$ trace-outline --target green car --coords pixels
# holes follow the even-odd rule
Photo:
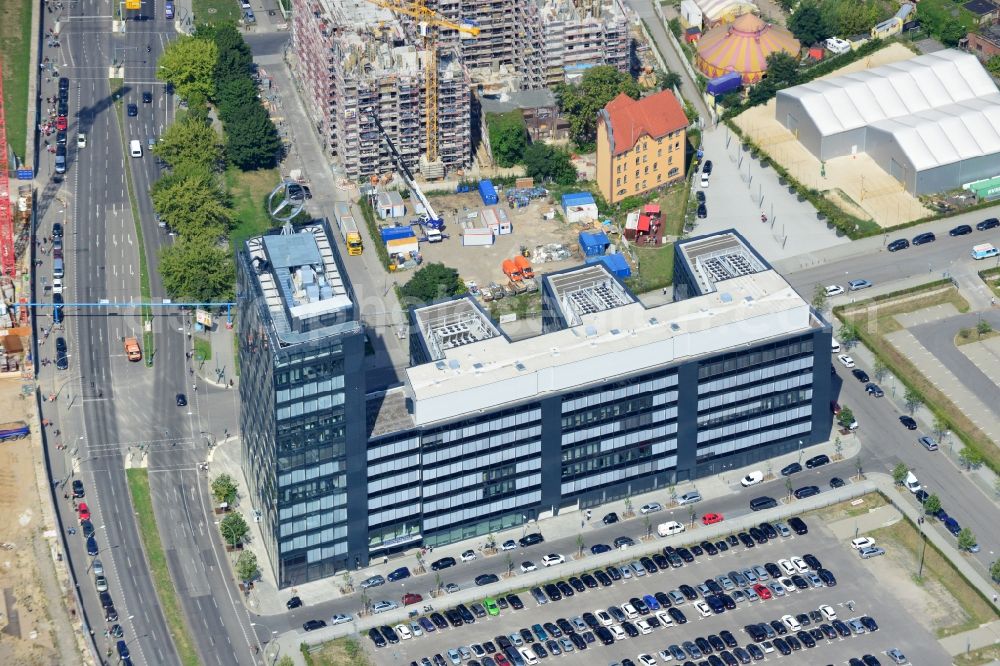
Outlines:
[[[483,603],[486,610],[490,616],[499,616],[499,608],[497,604],[494,599],[490,598],[486,598]]]

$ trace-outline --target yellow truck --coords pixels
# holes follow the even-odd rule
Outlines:
[[[137,362],[142,360],[142,354],[141,349],[137,337],[126,337],[124,340],[124,347],[127,357],[130,362]]]
[[[335,216],[349,255],[361,255],[363,252],[363,242],[356,223],[348,203],[339,202],[335,204]]]

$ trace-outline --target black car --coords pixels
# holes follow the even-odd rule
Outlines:
[[[820,493],[819,487],[814,485],[810,485],[799,488],[794,491],[794,495],[797,499],[801,499],[809,497],[816,495]]]
[[[694,640],[694,642],[704,655],[708,655],[712,653],[713,649],[711,645],[705,637],[699,637]]]
[[[410,577],[411,573],[407,567],[401,567],[389,573],[386,578],[388,582],[393,582],[406,579]]]
[[[720,553],[728,551],[728,546],[725,540],[719,540],[714,544]]]
[[[614,583],[609,576],[602,570],[596,570],[593,572],[593,576],[602,586],[606,587],[610,586]]]
[[[959,236],[969,234],[972,232],[972,226],[965,224],[964,225],[960,225],[950,230],[949,233],[950,236]]]
[[[565,581],[557,581],[556,585],[560,593],[565,597],[570,597],[574,596],[574,591],[572,587]]]
[[[588,573],[583,573],[580,577],[581,582],[588,588],[593,589],[599,587],[599,584],[595,577]]]
[[[57,133],[56,140],[57,145],[67,145],[67,134],[64,130]]]
[[[562,595],[559,589],[555,584],[550,583],[543,586],[543,589],[550,601],[554,602],[558,601],[562,599]]]
[[[105,608],[105,617],[107,622],[117,622],[119,618],[118,613],[113,605]]]
[[[769,539],[777,539],[778,535],[776,530],[773,525],[765,521],[760,523],[758,527],[763,534]]]
[[[777,650],[784,656],[790,655],[792,650],[783,638],[778,637],[773,640],[772,643]]]
[[[57,104],[57,111],[58,115],[63,116],[68,115],[68,104],[66,100],[60,98]]]
[[[449,625],[442,614],[438,612],[435,612],[431,614],[430,618],[434,625],[439,629],[446,629]]]
[[[701,542],[701,546],[708,556],[714,556],[718,554],[718,550],[715,545],[708,541]]]
[[[81,498],[85,497],[85,491],[83,482],[78,479],[73,481],[72,485],[73,497],[76,498]]]
[[[805,522],[797,516],[795,516],[787,520],[789,527],[798,535],[804,535],[808,533],[808,528]]]
[[[854,377],[861,383],[869,383],[870,379],[866,372],[858,368],[854,368],[851,372]]]
[[[706,196],[704,191],[702,190],[697,190],[696,193],[696,200],[700,203],[705,203],[706,201]]]
[[[605,515],[602,519],[603,524],[607,525],[614,524],[619,522],[619,518],[615,512],[612,512]]]
[[[804,554],[802,558],[806,565],[815,571],[823,567],[821,563],[814,555],[810,554]]]
[[[69,85],[70,83],[68,78],[64,77],[60,77],[58,83],[58,89],[61,91],[69,89]]]
[[[526,628],[522,628],[519,633],[523,640],[526,644],[530,644],[535,641],[535,637],[530,630]]]
[[[850,637],[852,633],[850,629],[842,620],[836,619],[831,622],[832,626],[840,636],[846,638]]]
[[[619,549],[623,547],[631,547],[635,545],[634,541],[631,537],[625,536],[619,536],[614,539],[613,543],[615,548]]]
[[[431,565],[432,570],[437,571],[443,570],[456,565],[457,560],[453,557],[445,557],[435,561]]]
[[[697,217],[702,219],[707,218],[707,208],[705,203],[700,203],[697,208]]]
[[[686,584],[681,584],[678,589],[683,594],[686,599],[690,601],[694,601],[698,599],[698,594],[696,590],[691,586]]]
[[[672,607],[666,610],[670,616],[676,624],[681,625],[688,623],[686,617],[681,610],[675,607]]]
[[[860,621],[868,632],[873,632],[878,631],[879,627],[875,620],[869,616],[864,616],[860,618]]]
[[[138,108],[136,104],[132,103],[127,105],[127,113],[129,117],[136,117],[138,114]]]
[[[652,560],[658,569],[665,570],[670,568],[670,564],[668,559],[663,555],[659,553],[655,553],[650,556]]]
[[[102,607],[106,608],[113,605],[113,601],[111,596],[109,592],[104,591],[99,593],[99,599],[101,603]]]
[[[671,607],[672,605],[669,595],[661,591],[659,591],[653,595],[657,602],[660,604],[661,608],[665,609]]]
[[[500,578],[495,574],[490,573],[486,574],[483,574],[475,578],[475,584],[478,586],[482,586],[492,584],[498,582]]]
[[[614,643],[614,638],[610,631],[602,626],[595,629],[596,636],[601,642],[604,646],[610,645]]]
[[[371,628],[368,633],[368,637],[372,640],[376,648],[381,648],[386,646],[387,642],[377,628]],[[307,631],[311,631],[311,629],[305,629],[305,624],[303,628]],[[317,622],[319,621],[313,620],[312,622]]]
[[[792,463],[784,467],[779,473],[783,476],[789,476],[796,473],[802,471],[802,465],[796,462],[797,463]]]
[[[873,397],[880,398],[884,396],[884,392],[877,384],[873,383],[869,383],[865,386],[865,390],[867,394]]]
[[[384,638],[391,644],[398,644],[400,641],[399,636],[393,628],[386,625],[379,627],[379,628]]]
[[[303,625],[303,630],[307,632],[313,631],[322,628],[326,626],[326,622],[323,620],[314,620],[316,619],[307,621]]]
[[[917,423],[912,417],[907,415],[899,416],[900,423],[909,430],[913,430],[917,429]]]
[[[792,583],[800,590],[805,590],[810,587],[808,582],[799,574],[794,574],[791,578]]]
[[[604,544],[596,544],[590,548],[591,553],[595,555],[600,554],[606,552],[610,552],[612,549],[610,545]]]
[[[995,228],[1000,227],[1000,219],[994,218],[989,218],[984,220],[976,225],[976,230],[982,231]]]
[[[738,536],[739,540],[741,541],[745,548],[749,549],[755,547],[755,543],[753,539],[749,534],[745,532],[741,532]]]
[[[757,527],[750,527],[748,531],[749,534],[758,545],[762,545],[766,543],[769,539],[768,535],[761,528]]]
[[[533,533],[525,536],[521,538],[518,542],[521,547],[526,547],[544,542],[544,538],[541,533]]]
[[[739,645],[732,633],[727,630],[721,630],[719,635],[726,647],[731,648],[735,648]]]
[[[703,556],[704,552],[700,545],[693,545],[689,548],[695,557]]]
[[[889,252],[894,252],[908,248],[910,244],[908,240],[904,239],[898,239],[888,244],[887,248]]]
[[[817,569],[817,574],[823,582],[827,587],[834,587],[837,583],[836,579],[833,574],[829,570],[824,568]]]
[[[290,610],[301,607],[303,604],[301,598],[297,596],[292,596],[286,603],[286,608]]]
[[[837,634],[835,629],[829,624],[824,623],[819,626],[820,631],[827,639],[832,640],[837,639]]]
[[[568,582],[576,592],[581,593],[586,590],[586,586],[580,578],[573,576],[568,579]]]
[[[829,482],[830,487],[835,489],[842,487],[847,484],[842,478],[838,477],[832,477]]]
[[[53,238],[63,238],[63,227],[61,223],[57,222],[52,225],[52,234]]]
[[[608,566],[605,571],[610,578],[614,581],[618,581],[622,580],[622,575],[620,569],[614,566]]]
[[[658,572],[658,568],[652,560],[648,557],[642,557],[639,561],[642,566],[648,574],[653,574]]]
[[[63,306],[64,300],[62,294],[53,294],[53,322],[56,324],[60,324],[63,320]]]
[[[152,103],[152,93],[148,91],[142,93],[142,99],[143,103]]]
[[[685,563],[692,563],[694,560],[694,556],[687,548],[681,547],[676,550],[677,553]]]
[[[178,407],[182,407],[187,406],[188,402],[184,393],[178,393],[175,397],[175,402]]]
[[[711,175],[713,168],[713,164],[711,160],[706,160],[703,165],[702,169],[702,173],[709,175]]]
[[[926,232],[917,235],[913,238],[912,243],[915,247],[916,246],[932,242],[936,240],[936,235],[932,232]]]

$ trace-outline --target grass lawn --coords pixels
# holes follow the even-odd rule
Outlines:
[[[371,666],[372,662],[356,638],[352,637],[343,637],[324,643],[320,650],[311,653],[303,646],[302,653],[308,666]]]
[[[0,58],[3,70],[4,104],[7,140],[8,144],[21,160],[25,160],[28,123],[27,113],[28,107],[28,76],[32,73],[29,68],[31,39],[31,3],[27,0],[3,0],[0,4]]]
[[[194,344],[195,358],[204,361],[210,360],[212,356],[212,348],[209,340],[199,337],[194,337]]]
[[[182,663],[186,666],[198,666],[199,659],[191,640],[171,578],[153,510],[148,478],[148,473],[146,469],[133,468],[126,471],[128,485],[152,579],[163,611],[168,629]]]
[[[235,168],[229,168],[224,174],[227,189],[232,198],[233,208],[238,225],[230,232],[230,240],[233,248],[239,247],[246,239],[263,233],[273,227],[272,223],[265,209],[266,199],[281,180],[277,169],[243,172]]]
[[[954,18],[968,31],[974,30],[977,26],[977,20],[974,14],[961,5],[965,3],[957,3],[953,0],[923,0],[920,4],[920,12],[922,16],[932,17],[936,18],[941,17],[946,17],[951,18],[953,11],[957,10],[957,14]]]
[[[1000,645],[996,645],[953,656],[953,662],[955,666],[978,666],[986,664],[995,663],[1000,659]]]
[[[979,276],[997,298],[1000,299],[1000,266],[996,267],[979,272]]]
[[[940,285],[934,285],[938,293],[914,297],[913,290],[907,290],[906,300],[892,303],[892,295],[879,297],[880,304],[877,308],[865,309],[872,300],[852,305],[849,310],[839,305],[833,312],[840,320],[853,323],[857,328],[861,341],[885,363],[891,372],[901,379],[904,385],[917,391],[923,399],[925,405],[936,415],[944,419],[954,433],[964,444],[972,446],[983,454],[986,464],[995,471],[1000,470],[1000,448],[940,390],[923,375],[911,360],[886,341],[884,335],[902,329],[894,315],[918,310],[938,304],[951,303],[961,312],[968,312],[969,306],[954,287],[941,290]]]
[[[234,0],[192,0],[192,8],[196,24],[201,23],[219,23],[228,21],[234,23],[240,19],[241,15],[239,4]]]
[[[944,556],[932,545],[928,544],[924,556],[923,576],[934,581],[949,591],[957,604],[964,611],[961,617],[954,617],[955,624],[938,628],[936,632],[938,639],[966,631],[997,619],[998,615],[992,608],[988,600],[983,598],[958,572]],[[908,551],[918,562],[923,547],[919,533],[908,520],[901,520],[893,525],[875,530],[870,535],[878,542],[889,542]],[[921,583],[914,575],[914,581]]]
[[[638,275],[635,275],[627,280],[628,285],[635,293],[639,294],[669,286],[672,282],[674,258],[674,247],[671,243],[657,247],[636,247],[636,254],[639,260],[639,268]]]

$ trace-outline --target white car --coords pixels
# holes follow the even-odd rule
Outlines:
[[[799,622],[790,614],[787,614],[781,617],[782,624],[783,622],[788,629],[788,630],[792,632],[796,632],[800,630],[801,626]]]
[[[78,133],[77,138],[77,147],[83,149],[81,148],[86,148],[87,142],[86,133]]]
[[[825,620],[830,621],[837,619],[837,614],[831,606],[827,605],[821,605],[818,609],[824,616]]]
[[[789,559],[791,563],[796,569],[798,573],[803,574],[808,573],[810,570],[806,564],[803,559],[797,556],[794,556]]]
[[[864,548],[871,547],[875,545],[875,541],[871,538],[866,536],[867,537],[860,537],[856,538],[851,541],[851,547],[857,550],[860,550]]]
[[[514,540],[507,540],[502,543],[500,547],[500,551],[507,551],[514,550],[518,547]]]
[[[660,622],[662,626],[667,627],[673,626],[674,624],[673,618],[667,613],[663,611],[658,611],[655,615]]]
[[[707,189],[709,186],[709,175],[704,173],[701,174],[700,183],[701,187]]]
[[[461,561],[466,562],[472,561],[478,558],[474,551],[470,549],[463,552],[460,557]]]
[[[611,625],[609,629],[616,641],[621,641],[626,639],[627,635],[623,629],[618,625]]]
[[[565,559],[563,555],[559,554],[547,554],[542,559],[543,565],[546,567],[552,566],[558,564],[564,563]]]
[[[659,503],[655,502],[651,502],[643,505],[640,509],[640,513],[645,515],[651,513],[661,511],[664,507]]]
[[[827,297],[831,297],[846,293],[843,287],[839,285],[830,285],[825,288],[825,292]]]
[[[655,658],[648,654],[640,654],[638,657],[638,661],[644,666],[654,666],[658,663]]]
[[[401,640],[407,640],[412,638],[412,634],[408,626],[404,624],[399,624],[394,628],[396,632]]]
[[[758,484],[762,482],[764,478],[763,472],[756,470],[747,474],[741,481],[741,485],[744,487],[750,487]]]
[[[777,562],[778,565],[787,576],[791,576],[799,572],[797,570],[788,559],[779,559]]]
[[[713,612],[707,603],[704,601],[698,600],[694,605],[695,607],[701,615],[701,616],[706,618],[712,616]]]
[[[383,600],[375,603],[372,608],[372,612],[376,614],[396,609],[398,606],[395,602],[388,600]]]
[[[351,622],[354,618],[349,614],[336,614],[331,619],[331,625],[337,625]]]
[[[52,292],[55,294],[63,294],[63,283],[61,278],[54,278],[52,282]]]
[[[614,623],[612,618],[606,610],[599,610],[601,609],[593,611],[595,616],[602,626],[609,627]]]
[[[647,621],[643,620],[637,620],[636,625],[642,635],[646,635],[652,633],[652,628]]]
[[[841,354],[837,356],[838,360],[841,364],[847,368],[854,368],[855,364],[854,360],[849,355]]]
[[[527,573],[533,571],[537,569],[536,565],[530,561],[523,561],[520,567],[522,573]]]
[[[628,619],[634,619],[638,618],[639,614],[635,607],[630,603],[625,603],[621,605],[621,609]]]

